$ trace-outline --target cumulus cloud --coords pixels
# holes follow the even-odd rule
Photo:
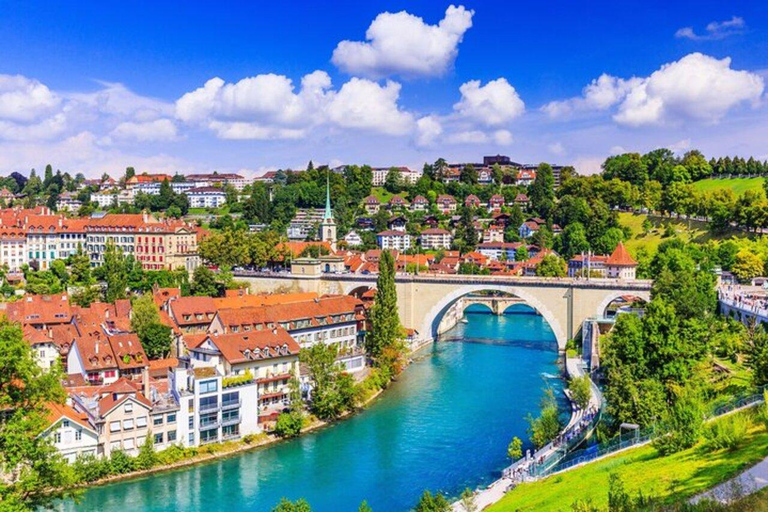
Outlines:
[[[446,142],[453,144],[485,144],[489,142],[489,137],[485,132],[478,130],[470,130],[468,131],[463,131],[452,133],[446,137]]]
[[[602,111],[618,106],[612,118],[618,123],[629,126],[668,124],[686,120],[710,123],[717,123],[732,109],[744,103],[758,105],[764,90],[764,79],[756,73],[732,69],[730,58],[717,59],[700,53],[692,53],[675,62],[666,64],[646,78],[623,79],[604,74],[585,88],[581,97],[548,103],[541,109],[552,117],[562,117],[580,111]]]
[[[371,24],[366,32],[366,41],[341,41],[334,50],[331,61],[341,70],[350,74],[378,78],[394,75],[413,77],[441,76],[453,65],[458,53],[458,46],[464,34],[472,25],[473,11],[460,6],[450,5],[446,11],[443,19],[436,25],[428,25],[422,18],[403,11],[396,13],[385,12],[378,15]]]
[[[401,85],[388,80],[384,85],[365,79],[353,78],[336,91],[332,89],[330,77],[324,71],[316,71],[302,78],[300,89],[296,90],[291,79],[282,75],[268,74],[245,78],[236,83],[226,83],[220,78],[210,79],[204,86],[182,96],[176,103],[176,115],[180,120],[206,127],[224,139],[298,139],[306,136],[309,129],[322,125],[368,130],[389,135],[402,135],[410,132],[414,125],[413,115],[399,108],[398,101]]]
[[[730,36],[740,34],[745,30],[746,24],[743,18],[734,16],[730,20],[710,22],[706,27],[705,33],[701,34],[697,34],[692,27],[684,27],[677,30],[675,34],[675,38],[682,38],[697,41],[716,40],[723,39]]]
[[[521,115],[525,109],[524,103],[513,86],[509,84],[505,78],[501,78],[489,82],[483,87],[478,79],[464,83],[460,88],[461,100],[452,107],[461,116],[472,120],[480,124],[488,126],[498,126],[506,123]]]
[[[421,118],[416,122],[417,128],[417,134],[416,143],[420,146],[429,146],[435,143],[435,142],[443,132],[442,125],[436,116],[426,116]]]
[[[507,146],[513,143],[513,136],[511,132],[507,130],[501,129],[503,130],[498,130],[493,133],[493,141],[498,145],[503,146]]]
[[[40,139],[49,139],[62,133],[66,127],[66,118],[63,113],[63,99],[39,81],[19,75],[0,75],[0,139],[17,140]]]
[[[115,139],[122,140],[130,140],[143,142],[150,141],[169,141],[177,139],[177,127],[170,119],[157,119],[153,121],[139,122],[131,122],[129,121],[121,123],[111,132],[110,136]]]
[[[549,152],[555,155],[559,156],[564,154],[565,153],[565,149],[562,143],[560,142],[554,142],[556,143],[552,143],[548,144],[547,148]]]

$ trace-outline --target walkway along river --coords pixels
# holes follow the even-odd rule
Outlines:
[[[470,313],[466,324],[460,323],[443,338],[452,340],[423,349],[414,362],[393,385],[365,411],[335,425],[293,440],[203,465],[93,488],[85,493],[80,504],[65,503],[62,510],[222,511],[268,511],[284,496],[290,499],[306,498],[315,511],[354,511],[366,499],[375,512],[410,510],[424,489],[438,490],[455,497],[466,487],[476,488],[496,480],[507,465],[506,447],[513,436],[527,439],[525,415],[536,413],[546,385],[554,387],[559,397],[562,386],[554,336],[542,317],[531,314],[494,315]]]

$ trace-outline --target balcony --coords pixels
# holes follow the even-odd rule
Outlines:
[[[202,404],[200,404],[199,409],[199,413],[202,414],[211,412],[215,412],[219,411],[220,407],[218,402],[214,403]]]
[[[222,420],[221,425],[225,427],[226,426],[235,425],[240,423],[242,419],[239,415],[237,417],[229,418]]]
[[[220,424],[219,420],[218,419],[214,421],[201,421],[199,425],[199,430],[203,431],[206,430],[210,430],[219,428]]]
[[[229,410],[240,407],[242,404],[242,398],[235,400],[222,401],[221,405],[221,409],[224,410]]]
[[[256,382],[259,384],[271,383],[272,382],[284,380],[290,380],[294,375],[290,373],[282,373],[284,374],[273,375],[269,375],[266,377],[256,379]]]

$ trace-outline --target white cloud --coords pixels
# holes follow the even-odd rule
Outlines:
[[[110,134],[112,138],[120,140],[131,140],[143,142],[150,141],[171,141],[177,139],[177,129],[175,124],[169,119],[157,119],[153,121],[139,122],[127,121],[119,124]]]
[[[487,134],[478,130],[473,130],[467,131],[458,132],[448,135],[446,139],[448,143],[457,144],[484,144],[488,142],[489,138]]]
[[[706,33],[702,34],[697,34],[692,27],[684,27],[676,31],[675,36],[677,38],[691,39],[695,41],[716,40],[723,39],[732,35],[742,34],[747,25],[742,17],[732,16],[731,20],[727,20],[720,22],[714,21],[709,23],[706,27]]]
[[[619,107],[618,113],[613,117],[618,123],[633,126],[661,123],[677,119],[689,119],[712,123],[719,121],[730,109],[745,102],[757,105],[764,90],[764,79],[750,72],[731,69],[731,58],[724,58],[720,60],[698,53],[693,53],[675,62],[666,64],[632,89]]]
[[[401,88],[399,83],[388,81],[383,85],[366,79],[352,78],[337,91],[332,90],[330,77],[324,71],[316,71],[302,78],[300,90],[296,91],[291,79],[281,75],[269,74],[245,78],[236,83],[225,83],[221,78],[214,78],[206,82],[204,86],[182,96],[176,103],[176,116],[183,121],[208,128],[222,139],[253,139],[260,140],[305,138],[311,128],[323,125],[354,129],[362,129],[390,135],[405,135],[414,129],[414,116],[400,108],[397,102]]]
[[[429,146],[433,144],[443,132],[442,125],[436,116],[425,116],[417,120],[417,136],[416,143],[420,146]]]
[[[717,59],[700,53],[692,53],[674,62],[666,64],[646,78],[623,79],[604,74],[585,88],[581,97],[548,103],[541,109],[552,117],[563,117],[578,111],[604,111],[619,105],[612,118],[619,124],[631,126],[670,124],[686,120],[709,123],[717,123],[732,109],[744,103],[758,104],[764,90],[764,79],[756,73],[732,69],[730,58]]]
[[[344,84],[328,106],[328,114],[330,121],[341,127],[350,128],[366,129],[390,135],[403,135],[408,133],[413,129],[414,119],[411,114],[400,109],[397,103],[401,87],[398,83],[387,81],[385,87],[365,79],[353,78],[348,82]]]
[[[474,11],[452,5],[445,11],[445,17],[436,25],[426,24],[422,18],[403,11],[396,13],[385,12],[378,15],[371,24],[366,33],[366,42],[345,40],[339,43],[334,51],[331,59],[334,65],[347,73],[375,78],[380,78],[396,74],[411,77],[443,75],[452,65],[458,53],[458,46],[464,34],[472,25]]]
[[[565,100],[548,102],[541,109],[552,118],[558,118],[567,117],[576,112],[591,111],[601,111],[606,110],[620,102],[632,88],[642,80],[635,78],[625,80],[604,73],[585,87],[582,91],[582,96]]]
[[[501,78],[489,82],[483,87],[478,79],[464,83],[460,88],[461,100],[454,105],[454,110],[462,116],[487,126],[496,126],[504,124],[521,115],[525,111],[525,106],[514,87],[509,84],[505,78]]]
[[[503,146],[507,146],[513,144],[513,136],[511,132],[507,130],[501,129],[503,130],[498,130],[493,133],[493,141],[498,145]]]
[[[565,153],[565,149],[562,143],[560,142],[554,142],[556,143],[552,143],[547,146],[548,151],[553,154],[559,156],[564,154]]]
[[[48,87],[36,80],[29,79],[20,75],[0,75],[0,119],[10,122],[29,123],[39,120],[43,117],[54,113],[61,103],[61,98],[52,92]]]

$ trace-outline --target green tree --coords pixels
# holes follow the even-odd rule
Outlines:
[[[304,499],[299,499],[293,502],[283,497],[278,504],[278,505],[272,508],[272,512],[311,512],[311,508],[308,502]]]
[[[419,499],[414,509],[414,512],[449,512],[451,508],[450,504],[442,494],[437,493],[433,495],[430,491],[425,490]]]
[[[150,359],[157,359],[165,357],[170,354],[172,343],[172,328],[161,323],[153,323],[144,328],[139,337],[143,348]]]
[[[215,277],[212,271],[202,264],[195,269],[190,287],[191,294],[197,296],[208,296],[215,297],[220,294],[220,286]]]
[[[530,257],[529,254],[527,247],[525,245],[521,245],[515,252],[515,261],[525,261]]]
[[[395,167],[391,167],[388,172],[385,179],[384,188],[389,192],[395,194],[399,193],[402,189],[402,178],[400,170]]]
[[[364,500],[360,505],[358,509],[358,512],[373,512],[372,508],[368,505],[367,501]]]
[[[583,376],[572,378],[569,382],[569,389],[571,396],[571,398],[579,408],[584,409],[589,405],[592,393],[591,381],[588,375],[583,375]]]
[[[377,281],[375,300],[370,312],[371,324],[371,331],[366,337],[366,343],[368,352],[375,361],[379,359],[385,348],[395,346],[402,337],[402,328],[400,324],[395,285],[395,265],[393,255],[388,251],[382,251],[379,263],[379,273]]]
[[[48,425],[46,404],[50,402],[64,403],[65,393],[60,383],[62,375],[59,365],[44,371],[36,362],[29,344],[24,340],[20,325],[1,321],[0,326],[0,409],[3,413],[0,417],[0,467],[4,468],[4,478],[0,488],[0,506],[3,510],[28,511],[51,508],[58,499],[73,495],[74,476],[56,450],[45,437],[40,435]]]
[[[507,457],[514,461],[520,459],[523,454],[522,447],[523,449],[523,443],[521,439],[517,437],[514,437],[507,447]]]
[[[551,166],[545,163],[543,163],[538,166],[536,177],[530,189],[529,195],[531,206],[538,214],[544,218],[548,218],[554,206],[555,195],[554,190],[554,177]]]
[[[304,416],[300,410],[294,410],[290,412],[283,412],[279,415],[274,428],[274,433],[280,437],[287,438],[291,438],[299,436],[304,425]]]
[[[131,322],[131,330],[140,335],[145,329],[154,324],[161,323],[159,309],[153,298],[150,294],[145,294],[136,298],[132,301]]]
[[[469,488],[465,488],[460,497],[460,502],[464,512],[477,512],[478,508],[475,497],[475,493]]]
[[[135,465],[137,469],[142,470],[152,469],[158,462],[158,458],[154,448],[154,444],[150,433],[146,437],[144,442],[141,446],[135,460]]]
[[[750,280],[763,274],[764,268],[764,260],[758,255],[746,248],[736,253],[732,269],[733,274],[742,282]]]
[[[319,419],[335,419],[343,412],[350,409],[354,406],[354,387],[351,375],[342,373],[336,362],[338,351],[335,346],[322,343],[318,343],[308,348],[302,349],[300,356],[301,362],[307,366],[312,389],[310,403],[311,410]]]
[[[104,262],[100,270],[107,284],[106,295],[106,301],[112,303],[119,299],[124,299],[126,296],[126,289],[128,285],[128,278],[126,266],[126,259],[120,250],[111,239],[107,241],[104,256]]]
[[[532,441],[537,449],[544,446],[558,435],[562,426],[559,417],[556,400],[552,389],[547,389],[541,403],[541,410],[539,416],[535,418],[529,414],[527,418],[529,425],[528,431]]]
[[[72,281],[75,285],[86,286],[93,284],[93,276],[92,276],[90,260],[88,256],[85,252],[81,244],[79,244],[76,253],[70,257],[70,269]]]
[[[553,254],[547,254],[538,265],[536,268],[536,275],[542,277],[563,277],[567,275],[567,265],[563,259]]]

